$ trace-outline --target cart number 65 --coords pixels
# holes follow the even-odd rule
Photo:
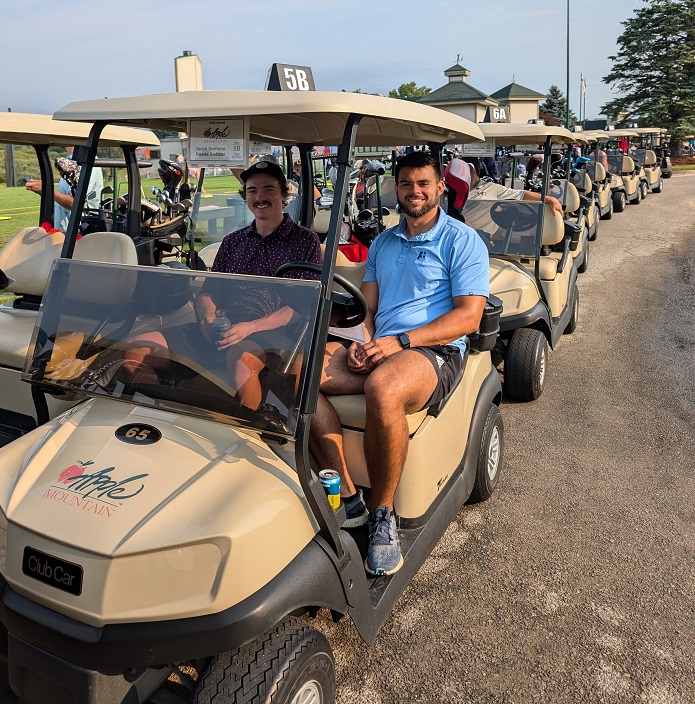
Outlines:
[[[117,438],[125,442],[133,444],[151,444],[161,439],[161,432],[156,428],[149,425],[144,425],[128,424],[118,428],[115,434]]]

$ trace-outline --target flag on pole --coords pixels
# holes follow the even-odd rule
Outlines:
[[[587,85],[585,80],[583,76],[583,74],[581,74],[581,85],[582,93],[585,95],[587,91]]]

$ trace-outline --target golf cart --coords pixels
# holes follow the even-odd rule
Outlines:
[[[466,223],[476,229],[487,245],[490,253],[490,292],[504,302],[495,361],[503,365],[505,393],[518,400],[529,401],[539,398],[544,388],[548,359],[548,346],[554,349],[562,334],[573,332],[577,325],[579,312],[579,291],[576,283],[577,273],[572,254],[580,246],[580,238],[585,237],[585,227],[564,219],[544,203],[550,182],[551,153],[553,145],[572,144],[576,137],[564,128],[534,124],[520,125],[499,123],[480,125],[485,135],[487,149],[493,153],[497,145],[514,145],[518,151],[522,145],[543,144],[544,149],[542,202],[534,202],[511,200],[469,200],[461,211]],[[572,202],[565,200],[568,208],[579,207],[578,193],[570,182],[567,194],[573,193]],[[475,154],[478,145],[464,145],[464,161],[467,152]]]
[[[642,164],[645,175],[646,185],[652,193],[661,193],[663,186],[663,179],[661,162],[655,150],[658,149],[657,142],[660,141],[660,136],[666,132],[664,128],[645,127],[632,129],[638,134],[639,138],[638,148],[635,151],[635,160]]]
[[[624,139],[629,146],[629,138],[637,136],[633,130],[622,129],[605,132],[606,138],[606,149],[609,166],[612,173],[620,176],[624,189],[626,203],[633,205],[639,205],[643,198],[644,189],[642,185],[644,180],[640,174],[640,167],[630,155],[629,149],[624,153],[619,142]],[[614,211],[621,212],[614,196],[620,192],[617,188],[613,189],[614,197]]]
[[[3,112],[0,116],[0,143],[34,146],[36,152],[43,186],[41,196],[37,226],[24,228],[7,243],[0,253],[0,289],[17,297],[0,305],[0,387],[3,391],[0,403],[0,447],[67,409],[73,402],[60,396],[44,396],[19,380],[52,263],[60,255],[65,242],[63,232],[47,232],[40,224],[53,225],[54,209],[54,177],[48,149],[52,146],[75,146],[77,151],[85,146],[90,130],[90,125],[76,122],[57,121],[46,115]],[[76,244],[75,258],[120,261],[125,252],[122,243],[126,236],[110,231],[100,238],[84,237]],[[147,130],[109,126],[101,135],[99,145],[121,147],[129,153],[139,145],[158,145],[158,138]]]
[[[368,578],[363,565],[365,535],[343,531],[344,507],[331,508],[308,451],[309,428],[314,411],[329,324],[345,330],[363,320],[365,303],[358,289],[361,266],[335,267],[351,160],[356,144],[427,144],[435,155],[447,141],[460,143],[483,138],[476,124],[432,107],[371,95],[311,92],[195,91],[74,103],[56,112],[56,118],[94,121],[75,201],[81,207],[99,135],[107,122],[196,133],[207,120],[229,127],[229,142],[215,148],[246,155],[248,137],[278,143],[339,144],[337,184],[320,280],[244,276],[191,270],[75,261],[76,220],[71,220],[63,255],[53,268],[22,374],[43,391],[74,395],[74,407],[0,450],[0,619],[7,632],[7,672],[12,689],[25,703],[185,701],[202,702],[333,702],[335,687],[333,655],[323,634],[297,616],[328,608],[335,618],[348,613],[361,636],[371,644],[394,605],[465,501],[487,499],[498,481],[502,459],[501,384],[488,350],[495,344],[498,309],[488,305],[479,334],[473,335],[460,381],[441,406],[410,415],[408,457],[394,502],[405,564],[392,576]],[[289,302],[297,317],[265,351],[275,362],[260,379],[264,401],[255,411],[240,404],[225,369],[205,368],[172,350],[158,383],[123,374],[123,357],[136,333],[196,320],[190,299],[206,285],[232,298],[256,286]],[[348,466],[357,485],[369,488],[362,445],[365,417],[364,396],[331,397],[344,426]],[[170,677],[178,679],[178,700],[160,691]],[[302,188],[313,188],[312,178],[302,178]]]
[[[585,131],[581,133],[583,138],[587,143],[586,151],[590,160],[583,165],[584,170],[591,180],[594,193],[594,202],[598,209],[600,219],[607,220],[612,219],[614,207],[611,188],[612,175],[604,166],[600,159],[600,139],[605,133],[601,131]]]

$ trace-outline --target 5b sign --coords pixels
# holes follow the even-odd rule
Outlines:
[[[272,65],[267,77],[266,86],[266,90],[277,91],[316,91],[312,72],[310,67],[279,64]]]

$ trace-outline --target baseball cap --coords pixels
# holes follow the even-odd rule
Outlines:
[[[287,185],[286,177],[281,167],[277,164],[267,161],[258,161],[241,173],[240,178],[243,183],[245,183],[249,177],[255,174],[267,174],[277,179],[283,187]]]

